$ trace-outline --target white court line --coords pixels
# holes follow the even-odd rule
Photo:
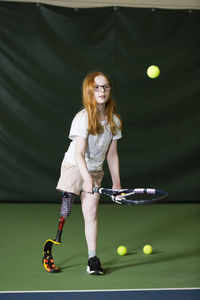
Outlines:
[[[0,291],[0,293],[70,293],[75,292],[73,293],[96,292],[106,292],[131,291],[166,291],[173,290],[171,291],[182,290],[200,290],[200,287],[193,287],[191,288],[156,288],[138,289],[109,289],[103,290],[105,289],[99,290],[33,290],[27,291],[29,290],[23,291]]]

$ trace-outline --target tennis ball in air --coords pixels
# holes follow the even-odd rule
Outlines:
[[[147,75],[151,78],[153,79],[158,77],[160,74],[160,70],[158,66],[152,65],[148,67],[147,71]]]
[[[126,255],[127,251],[127,248],[124,246],[119,246],[117,249],[117,253],[122,256],[125,255]]]
[[[148,255],[149,254],[151,254],[153,250],[152,246],[150,245],[145,245],[143,248],[143,252]]]

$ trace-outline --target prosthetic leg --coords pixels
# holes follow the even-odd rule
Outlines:
[[[43,256],[42,263],[46,271],[52,273],[57,273],[61,271],[62,270],[57,267],[56,267],[53,259],[52,252],[52,247],[55,243],[55,245],[60,245],[61,243],[61,239],[63,227],[65,222],[66,218],[70,216],[73,202],[74,198],[74,194],[65,192],[63,192],[62,195],[61,215],[59,222],[59,224],[57,234],[55,239],[49,239],[45,242],[43,250]]]

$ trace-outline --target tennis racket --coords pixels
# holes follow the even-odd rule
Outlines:
[[[96,193],[103,194],[110,197],[115,203],[126,205],[140,205],[157,204],[161,203],[168,195],[168,193],[164,191],[151,188],[143,188],[127,189],[115,190],[103,188],[95,187],[93,189],[93,193]]]

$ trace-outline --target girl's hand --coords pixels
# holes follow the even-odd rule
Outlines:
[[[89,177],[88,179],[83,182],[83,190],[88,193],[92,193],[93,191],[93,181],[92,177]]]

